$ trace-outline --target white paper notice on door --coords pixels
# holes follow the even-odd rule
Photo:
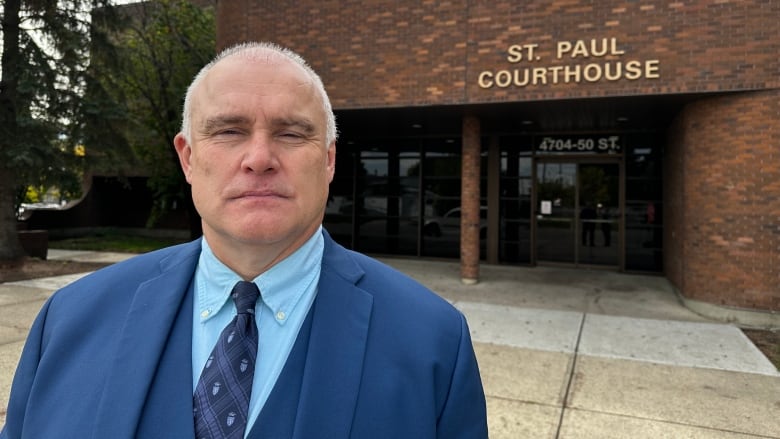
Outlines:
[[[552,208],[552,202],[548,200],[545,200],[541,201],[541,214],[548,215],[549,215],[553,212],[551,212]]]

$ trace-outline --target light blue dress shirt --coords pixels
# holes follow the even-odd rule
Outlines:
[[[316,296],[324,247],[324,239],[320,228],[306,243],[292,254],[253,280],[261,292],[261,297],[256,306],[256,322],[259,334],[258,353],[249,410],[249,422],[245,435],[254,423],[268,398],[283,368],[295,342],[300,329]],[[222,331],[236,314],[235,306],[229,298],[232,288],[241,278],[215,257],[204,237],[202,241],[202,248],[195,274],[192,351],[193,393],[202,370]]]

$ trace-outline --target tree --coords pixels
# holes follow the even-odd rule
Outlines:
[[[87,67],[90,53],[106,49],[104,35],[96,30],[89,13],[94,8],[105,8],[102,25],[106,28],[112,17],[109,0],[5,0],[2,6],[2,57],[0,61],[0,178],[0,260],[20,260],[24,255],[17,237],[16,210],[20,194],[29,183],[65,181],[77,173],[92,159],[74,154],[76,146],[83,145],[85,126],[81,115],[92,108],[83,101],[85,87],[90,83]],[[96,143],[94,159],[110,157],[117,152],[107,150],[97,154],[101,147]],[[98,110],[95,114],[112,114]]]
[[[126,5],[118,11],[125,19],[126,27],[112,35],[117,52],[115,58],[95,60],[94,67],[101,72],[102,90],[109,90],[115,101],[124,103],[126,118],[122,131],[146,171],[150,173],[149,185],[155,195],[154,206],[149,226],[173,206],[185,206],[189,214],[192,237],[200,235],[200,220],[193,206],[188,185],[185,181],[173,146],[173,138],[179,131],[181,110],[186,89],[199,69],[213,58],[215,50],[215,21],[213,8],[196,6],[186,0],[156,0]]]

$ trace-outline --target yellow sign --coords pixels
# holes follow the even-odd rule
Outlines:
[[[512,45],[508,48],[506,60],[511,64],[529,64],[516,68],[482,71],[478,77],[478,85],[483,89],[496,88],[523,87],[531,85],[550,85],[576,83],[616,82],[621,80],[656,79],[660,77],[660,63],[658,59],[649,60],[629,59],[625,57],[625,51],[619,47],[617,38],[603,38],[590,40],[560,41],[555,43],[554,51],[556,60],[564,62],[568,60],[583,60],[579,63],[538,66],[543,60],[539,54],[539,44]]]

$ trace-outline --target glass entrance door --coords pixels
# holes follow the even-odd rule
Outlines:
[[[535,235],[537,261],[588,265],[619,266],[618,242],[620,218],[619,164],[615,163],[540,162],[536,170],[536,195],[537,205]]]
[[[577,165],[573,163],[556,163],[540,162],[537,164],[536,185],[537,205],[536,226],[536,257],[538,261],[545,261],[567,263],[576,263],[574,243],[577,232],[577,189],[576,185],[577,177]]]

